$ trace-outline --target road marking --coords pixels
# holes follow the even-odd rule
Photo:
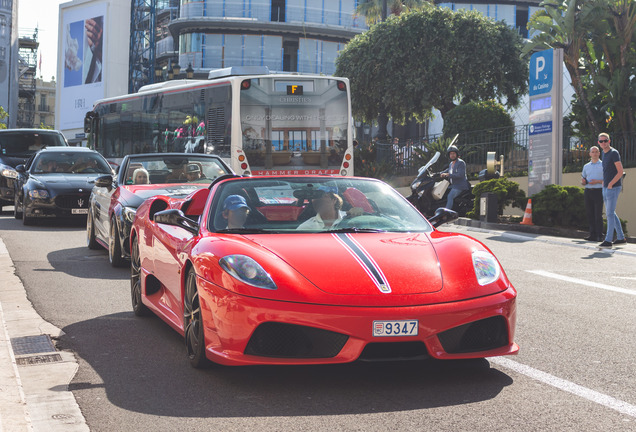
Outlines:
[[[612,286],[580,279],[578,279],[561,275],[541,270],[527,270],[527,272],[546,277],[564,281],[587,286],[603,289],[620,293],[632,295],[636,295],[636,291]]]
[[[636,417],[636,406],[604,394],[560,378],[514,361],[504,357],[488,358],[490,362],[502,367],[509,369],[536,380],[570,393],[629,416]]]

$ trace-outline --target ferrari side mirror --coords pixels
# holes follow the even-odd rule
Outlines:
[[[430,218],[429,221],[435,228],[445,223],[451,222],[458,219],[458,213],[452,210],[443,207],[437,209],[433,217]]]

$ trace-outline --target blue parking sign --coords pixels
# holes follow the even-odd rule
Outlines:
[[[549,49],[532,54],[530,62],[529,95],[532,96],[550,92],[553,84],[553,49]]]

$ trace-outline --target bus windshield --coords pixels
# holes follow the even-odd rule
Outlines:
[[[243,150],[252,173],[256,175],[305,174],[313,173],[328,174],[336,174],[340,172],[348,145],[348,99],[345,83],[334,79],[320,79],[305,77],[275,77],[269,77],[245,80],[241,83],[240,102],[240,115]]]

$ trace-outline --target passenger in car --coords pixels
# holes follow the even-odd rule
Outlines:
[[[237,195],[230,195],[224,200],[222,212],[223,218],[227,220],[227,229],[232,229],[243,228],[250,210],[244,197]]]
[[[337,225],[346,216],[354,217],[362,215],[364,212],[363,208],[353,207],[347,212],[342,211],[343,199],[337,193],[337,187],[321,186],[317,190],[319,195],[311,200],[313,207],[317,214],[313,217],[304,222],[297,227],[298,230],[305,230],[312,231],[329,229]]]
[[[150,184],[148,171],[146,169],[142,168],[138,168],[134,171],[133,176],[133,183],[136,184]]]

